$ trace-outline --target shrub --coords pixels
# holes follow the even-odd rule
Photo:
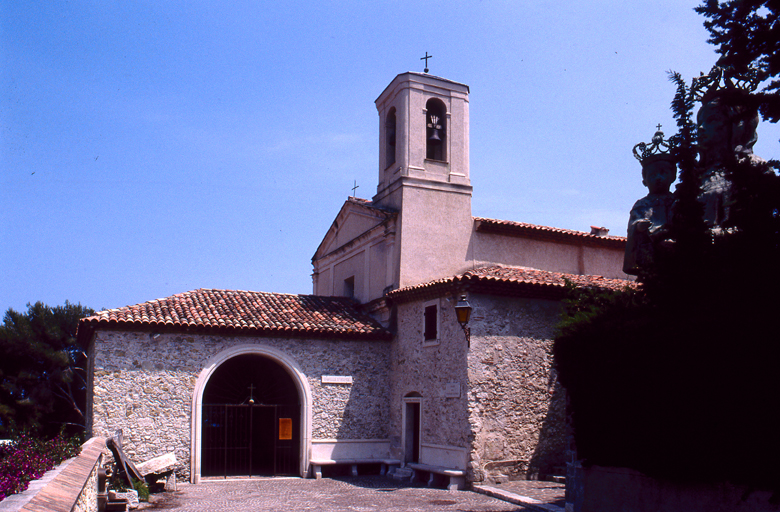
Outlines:
[[[41,440],[24,433],[12,442],[8,444],[0,446],[0,502],[10,495],[22,492],[27,489],[30,481],[38,479],[47,471],[69,458],[76,456],[80,450],[78,438],[66,438],[60,435],[48,441]]]
[[[138,493],[139,501],[148,502],[149,497],[150,493],[150,490],[148,486],[145,482],[137,480],[138,479],[133,479],[134,488]]]

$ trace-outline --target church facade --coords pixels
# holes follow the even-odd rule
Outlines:
[[[472,216],[469,165],[469,88],[463,84],[417,72],[398,75],[376,100],[379,117],[379,175],[376,195],[371,200],[348,197],[313,256],[313,295],[292,295],[231,290],[197,290],[150,302],[102,312],[83,320],[78,334],[89,340],[91,389],[89,408],[92,434],[107,436],[122,427],[130,458],[142,460],[174,451],[180,464],[178,472],[196,482],[205,477],[269,475],[313,475],[333,464],[357,464],[412,468],[435,475],[458,474],[471,482],[557,472],[565,463],[567,447],[565,397],[552,368],[552,339],[567,281],[582,286],[621,288],[629,283],[622,271],[625,238]],[[467,302],[472,310],[467,326],[457,322],[455,306]]]

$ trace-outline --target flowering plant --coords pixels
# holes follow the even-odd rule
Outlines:
[[[65,438],[61,434],[48,441],[38,439],[27,433],[22,433],[18,438],[7,444],[0,445],[0,502],[10,495],[22,492],[26,490],[30,481],[38,479],[47,471],[69,458],[76,456],[80,450],[78,438]]]

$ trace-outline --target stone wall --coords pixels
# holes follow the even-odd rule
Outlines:
[[[470,470],[475,481],[533,477],[541,473],[558,472],[565,464],[567,434],[565,416],[565,392],[558,383],[553,369],[552,340],[560,309],[559,302],[536,299],[513,299],[472,294],[469,299],[473,309],[470,323],[472,335],[468,361],[469,421],[474,440],[471,453]]]
[[[391,354],[392,384],[391,401],[392,444],[391,452],[395,458],[403,458],[404,451],[402,446],[404,397],[412,393],[421,394],[421,443],[425,445],[447,446],[468,449],[470,442],[467,401],[466,344],[465,336],[455,318],[454,303],[446,297],[432,301],[418,301],[400,304],[397,308],[397,334]],[[439,340],[434,342],[424,342],[424,307],[433,303],[439,307]],[[437,464],[437,460],[420,460],[424,463]],[[459,396],[453,396],[456,386],[459,390]],[[422,450],[430,454],[433,450]]]
[[[98,493],[98,470],[102,468],[102,457],[95,465],[89,475],[82,491],[78,498],[78,499],[71,512],[98,512],[98,505],[97,501]]]
[[[274,338],[97,330],[91,349],[93,360],[93,435],[109,437],[120,427],[124,432],[124,450],[137,463],[174,451],[179,462],[178,475],[187,478],[190,474],[191,418],[193,394],[198,377],[211,359],[221,352],[237,345],[255,344],[273,348],[286,354],[300,365],[312,392],[312,439],[386,439],[388,435],[388,363],[389,343],[381,341],[347,341]],[[354,377],[351,385],[322,385],[322,375],[348,375]]]
[[[391,403],[392,455],[403,459],[403,400],[410,392],[422,394],[421,455],[431,458],[420,462],[453,467],[455,457],[446,455],[447,448],[465,449],[462,469],[467,469],[472,481],[495,480],[530,477],[564,470],[567,434],[565,416],[565,394],[553,371],[552,340],[560,309],[560,302],[535,299],[519,299],[471,294],[468,298],[473,310],[470,322],[472,343],[468,348],[465,335],[455,318],[455,297],[445,296],[434,301],[420,300],[397,305],[398,334],[391,353],[392,383]],[[439,340],[435,343],[423,342],[423,309],[430,304],[439,304]],[[459,386],[460,397],[452,396]]]

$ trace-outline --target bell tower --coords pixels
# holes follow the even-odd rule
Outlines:
[[[469,119],[468,86],[449,80],[420,73],[408,72],[399,75],[391,82],[375,102],[380,116],[379,181],[374,202],[396,207],[400,206],[390,197],[397,181],[409,178],[469,188],[470,196],[469,163]]]
[[[398,287],[404,287],[465,270],[472,227],[471,206],[472,189],[469,176],[469,88],[464,84],[422,73],[408,72],[399,75],[389,84],[376,101],[379,117],[379,171],[377,192],[373,199],[373,205],[399,211],[399,223],[395,233]]]

